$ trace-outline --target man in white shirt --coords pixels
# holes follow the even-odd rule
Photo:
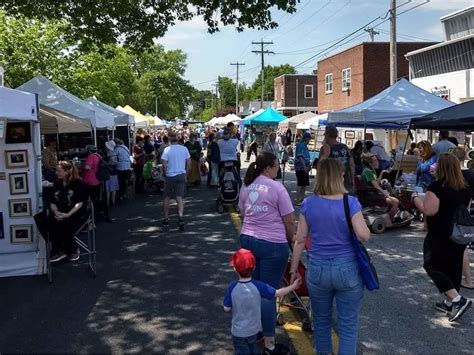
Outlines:
[[[168,137],[170,145],[164,149],[161,159],[163,167],[163,174],[165,178],[164,197],[164,219],[162,223],[164,227],[169,227],[169,211],[170,199],[172,198],[176,199],[178,207],[179,225],[180,230],[184,230],[184,223],[183,219],[184,209],[184,202],[183,197],[185,192],[186,180],[187,174],[191,167],[190,155],[188,150],[185,146],[178,144],[178,139],[175,133],[170,133]]]

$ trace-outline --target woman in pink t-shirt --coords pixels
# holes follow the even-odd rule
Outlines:
[[[101,157],[97,152],[97,148],[92,145],[87,145],[86,150],[88,151],[88,155],[83,166],[82,173],[82,180],[84,184],[88,186],[89,195],[92,201],[96,201],[99,197],[100,193],[100,182],[97,176],[98,167],[100,162]]]
[[[289,253],[288,241],[293,239],[294,231],[294,211],[289,194],[282,184],[274,180],[277,176],[279,165],[277,157],[273,154],[265,152],[257,157],[256,161],[249,166],[239,198],[239,205],[243,219],[243,224],[240,237],[241,247],[252,251],[256,258],[256,267],[253,274],[253,278],[266,283],[277,289],[281,287],[284,273],[288,261]],[[262,326],[265,339],[265,346],[267,353],[278,352],[283,352],[283,346],[279,345],[275,346],[276,300],[262,300]]]

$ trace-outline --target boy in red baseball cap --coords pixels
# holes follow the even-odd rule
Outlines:
[[[252,273],[256,265],[256,261],[255,257],[251,251],[246,249],[240,248],[232,257],[230,261],[239,277],[239,280],[231,283],[228,287],[224,300],[224,311],[228,312],[232,311],[232,327],[231,331],[233,339],[234,350],[236,354],[257,354],[257,333],[262,329],[261,320],[261,298],[271,299],[275,297],[281,297],[286,295],[300,286],[301,282],[301,278],[296,279],[293,284],[283,288],[275,289],[269,285],[260,281],[251,279]]]

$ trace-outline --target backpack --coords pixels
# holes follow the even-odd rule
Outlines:
[[[108,163],[98,154],[95,155],[99,158],[98,168],[96,174],[97,179],[101,181],[106,181],[110,179],[110,175],[111,169]]]
[[[456,208],[453,218],[452,225],[452,230],[450,238],[454,242],[461,245],[466,245],[474,241],[474,218],[472,218],[467,207],[463,203]]]

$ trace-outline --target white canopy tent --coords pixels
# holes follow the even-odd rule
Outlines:
[[[297,129],[299,129],[298,126],[299,123],[302,123],[316,116],[316,114],[312,112],[308,111],[310,112],[305,112],[294,116],[287,119],[279,123],[279,129],[289,128],[293,133]]]
[[[91,122],[87,120],[81,119],[72,115],[61,112],[52,108],[40,105],[40,130],[41,134],[54,134],[73,133],[92,132]]]
[[[103,110],[96,110],[91,106],[82,100],[58,86],[43,76],[37,76],[20,86],[18,89],[24,91],[38,94],[40,104],[75,116],[79,118],[89,120],[95,129],[101,128],[112,129],[115,125],[114,118]]]
[[[40,153],[40,136],[38,120],[38,104],[35,95],[17,90],[0,87],[0,124],[3,128],[0,135],[0,150],[6,154],[0,154],[0,169],[5,175],[5,179],[0,179],[1,200],[0,201],[1,223],[3,227],[0,231],[0,277],[44,274],[45,268],[45,243],[40,236],[34,223],[33,216],[41,209],[42,201],[40,197],[41,189],[41,166],[38,157]],[[22,122],[26,123],[31,135],[31,142],[5,144],[9,123]],[[10,218],[9,201],[20,198],[31,200],[31,212],[29,216]],[[8,151],[15,151],[26,152],[26,166],[13,168],[7,164]],[[19,196],[18,194],[12,195],[12,186],[11,182],[14,175],[24,175],[26,180],[22,180],[26,191]],[[23,228],[28,234],[27,239],[14,242],[16,235],[10,236],[13,231]]]
[[[216,117],[211,118],[209,121],[208,120],[205,124],[205,125],[210,126],[215,126],[217,124],[218,118]]]
[[[327,119],[328,115],[326,112],[325,114],[317,115],[311,118],[310,119],[300,123],[297,125],[297,129],[304,130],[311,129],[316,130],[320,128],[321,126],[325,126],[327,123]]]
[[[85,101],[90,104],[94,108],[96,107],[113,115],[115,125],[126,125],[132,123],[133,119],[129,114],[118,110],[98,100],[94,97],[90,97],[85,100]]]
[[[231,122],[237,124],[242,120],[237,115],[233,114],[229,114],[223,117],[219,117],[216,124],[224,126]]]

